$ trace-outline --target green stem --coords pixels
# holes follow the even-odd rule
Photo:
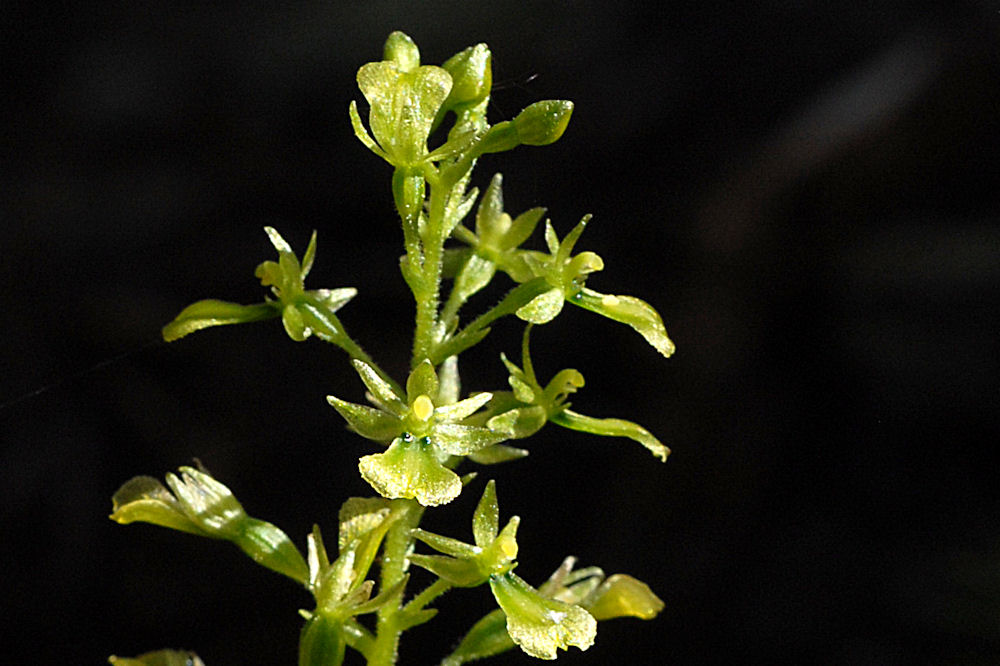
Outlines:
[[[451,589],[452,584],[442,579],[438,579],[405,605],[403,612],[409,614],[416,613],[422,610],[435,599]]]
[[[424,509],[415,500],[399,499],[392,502],[392,512],[398,516],[390,528],[385,540],[382,557],[380,589],[387,589],[398,583],[404,577],[408,554],[412,548],[414,539],[410,531],[419,525]],[[405,624],[401,604],[405,590],[401,589],[396,598],[380,608],[377,615],[376,636],[367,657],[368,666],[391,666],[396,663],[398,643]]]
[[[457,354],[479,341],[485,334],[486,327],[500,317],[512,314],[538,296],[552,288],[544,278],[535,278],[518,286],[512,290],[495,306],[485,313],[479,316],[451,338],[435,347],[427,356],[436,366],[449,356]]]

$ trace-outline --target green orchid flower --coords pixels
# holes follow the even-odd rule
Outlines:
[[[313,611],[299,611],[306,620],[301,636],[299,662],[300,666],[325,666],[342,663],[347,644],[364,652],[371,641],[371,635],[353,619],[358,615],[376,612],[392,600],[406,586],[407,576],[372,598],[374,581],[365,579],[381,543],[393,521],[388,503],[382,499],[350,498],[340,511],[339,556],[330,560],[318,526],[314,526],[313,531],[307,538],[309,571],[308,586],[317,601]]]
[[[536,376],[530,356],[530,340],[531,324],[525,330],[522,342],[522,370],[501,353],[501,358],[509,373],[508,381],[513,392],[496,392],[485,414],[489,416],[484,424],[492,430],[504,432],[512,439],[529,437],[549,422],[574,430],[605,436],[626,437],[641,444],[663,462],[671,451],[644,427],[632,422],[615,418],[597,418],[584,415],[569,409],[568,397],[586,384],[582,374],[574,369],[562,369],[543,388]]]
[[[568,556],[560,566],[536,592],[542,597],[585,609],[597,622],[622,617],[633,617],[646,620],[652,619],[663,609],[663,603],[649,588],[645,583],[625,574],[615,574],[607,578],[599,567],[590,567],[573,571],[576,559]],[[473,626],[452,654],[442,662],[442,666],[459,666],[464,663],[496,655],[511,649],[516,645],[507,630],[507,618],[503,610],[499,609],[486,615]]]
[[[523,283],[536,276],[524,259],[525,251],[517,249],[531,236],[546,210],[540,207],[532,208],[513,219],[503,209],[502,174],[496,174],[482,196],[475,219],[475,232],[459,224],[453,232],[455,237],[471,246],[472,251],[456,276],[454,289],[464,300],[484,287],[489,283],[497,269],[507,272],[516,282]]]
[[[212,299],[199,301],[187,307],[163,328],[162,335],[167,342],[174,341],[195,331],[214,326],[251,322],[280,317],[288,335],[295,341],[302,341],[314,334],[323,339],[342,346],[349,343],[345,331],[334,313],[355,296],[357,291],[353,288],[305,290],[304,280],[313,265],[316,249],[316,232],[314,231],[301,263],[286,242],[274,228],[264,227],[265,231],[279,255],[279,261],[265,261],[256,268],[255,274],[265,287],[270,287],[276,300],[267,299],[263,304],[244,305]]]
[[[560,242],[550,222],[546,221],[545,238],[550,254],[534,251],[522,251],[520,257],[530,268],[532,277],[544,277],[551,288],[516,311],[518,317],[531,323],[542,324],[549,322],[561,312],[564,302],[569,302],[616,321],[627,324],[639,333],[663,356],[668,357],[674,353],[675,346],[668,336],[660,316],[648,303],[632,296],[602,294],[585,287],[587,276],[604,268],[604,261],[595,253],[586,251],[574,256],[572,252],[591,216],[587,215]]]
[[[366,363],[356,360],[352,363],[369,391],[368,398],[376,407],[360,405],[328,395],[328,401],[358,434],[381,443],[391,442],[386,452],[365,456],[358,462],[361,475],[385,498],[413,498],[426,507],[451,502],[461,491],[461,479],[448,467],[456,465],[455,457],[467,456],[509,438],[506,434],[478,425],[471,425],[464,422],[492,398],[492,393],[480,393],[456,402],[449,401],[455,396],[447,395],[432,364],[426,360],[415,368],[407,380],[405,397],[383,379]]]
[[[109,663],[115,666],[205,666],[204,662],[195,654],[189,651],[167,650],[162,650],[143,654],[133,658],[125,658],[114,656],[109,657]]]
[[[113,495],[113,511],[110,518],[119,523],[145,522],[201,536],[231,541],[259,564],[304,584],[308,581],[308,568],[301,554],[288,536],[273,524],[248,516],[229,488],[202,471],[188,467],[180,467],[180,477],[169,473],[166,478],[169,490],[155,478],[140,475],[128,481]]]
[[[516,533],[520,518],[513,516],[502,530],[499,529],[499,512],[494,481],[490,479],[473,515],[473,530],[474,544],[469,544],[420,529],[411,530],[412,535],[444,555],[410,554],[409,561],[428,570],[454,586],[463,587],[474,587],[487,582],[491,576],[508,573],[515,565],[514,561],[518,552]]]

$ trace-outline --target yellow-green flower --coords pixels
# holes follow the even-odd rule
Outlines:
[[[264,287],[269,287],[276,300],[267,299],[264,303],[244,305],[213,299],[202,300],[188,306],[163,328],[163,339],[170,342],[207,327],[257,321],[280,316],[287,333],[294,341],[302,341],[314,334],[328,341],[339,343],[345,338],[344,330],[334,313],[355,296],[358,291],[352,288],[305,290],[304,281],[312,266],[316,250],[316,232],[312,235],[301,264],[289,245],[274,228],[265,227],[265,231],[279,255],[279,261],[266,261],[257,266],[255,273]]]

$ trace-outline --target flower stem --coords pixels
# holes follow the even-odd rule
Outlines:
[[[410,531],[419,525],[424,509],[415,500],[399,499],[392,502],[392,512],[398,516],[390,527],[383,546],[380,588],[385,590],[398,583],[404,576],[407,563],[407,555],[413,546],[414,538]],[[401,589],[396,598],[379,609],[377,616],[376,635],[367,657],[367,666],[391,666],[396,663],[399,638],[405,626],[401,603],[405,590]]]

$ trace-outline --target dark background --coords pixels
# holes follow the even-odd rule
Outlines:
[[[314,227],[320,234],[311,287],[356,286],[360,293],[341,313],[345,325],[389,371],[404,375],[413,306],[394,265],[401,246],[388,187],[389,168],[353,139],[347,116],[357,66],[377,58],[391,29],[408,31],[431,64],[481,40],[494,50],[494,123],[541,98],[566,98],[578,106],[561,142],[483,159],[475,177],[480,188],[502,170],[508,211],[544,204],[561,236],[586,212],[595,214],[580,247],[600,252],[607,268],[588,282],[598,291],[639,295],[660,310],[679,352],[663,360],[629,329],[574,308],[532,337],[540,375],[576,366],[589,382],[573,403],[581,413],[636,419],[674,448],[665,466],[634,444],[549,428],[529,443],[529,460],[481,472],[497,480],[502,514],[522,516],[520,574],[537,585],[567,556],[647,580],[667,604],[656,622],[620,620],[601,625],[595,648],[562,656],[566,663],[983,664],[1000,662],[1000,496],[995,483],[1000,360],[995,325],[1000,279],[1000,132],[1000,15],[994,2],[966,0],[811,3],[690,1],[668,3],[588,2],[6,3],[0,20],[3,81],[0,456],[4,647],[12,663],[89,664],[165,646],[194,648],[210,666],[293,663],[305,594],[251,563],[233,547],[141,525],[121,527],[106,519],[114,489],[133,474],[161,475],[198,457],[257,515],[279,524],[300,543],[314,521],[333,535],[340,501],[370,491],[355,470],[369,444],[346,433],[324,395],[361,400],[360,384],[339,350],[317,342],[291,343],[276,322],[207,331],[169,346],[157,340],[159,327],[197,298],[261,301],[253,268],[275,255],[260,227],[275,225],[300,253]],[[455,637],[493,603],[487,592],[455,591],[441,600],[441,619],[404,636],[402,664],[435,664]],[[518,356],[519,325],[506,320],[465,362],[467,390],[497,389],[506,379],[497,354]],[[426,519],[428,528],[466,538],[479,485]],[[513,652],[494,663],[526,663]]]

